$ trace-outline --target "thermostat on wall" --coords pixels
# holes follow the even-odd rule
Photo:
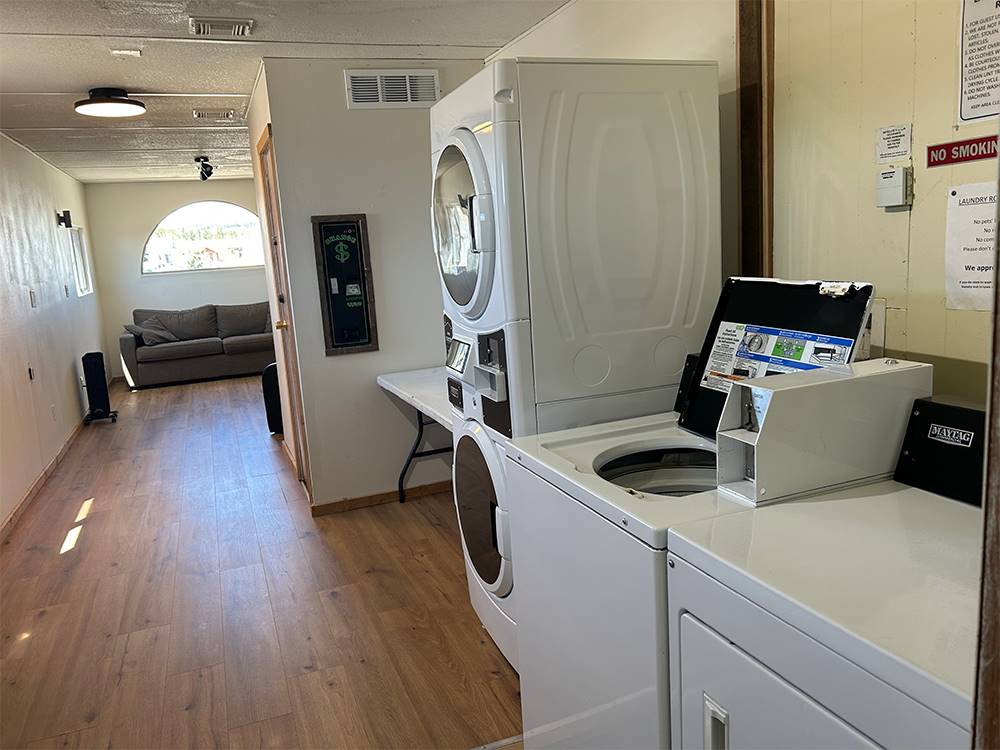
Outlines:
[[[877,207],[890,207],[911,206],[912,198],[910,187],[911,181],[911,167],[891,167],[879,171],[876,177],[875,194]]]

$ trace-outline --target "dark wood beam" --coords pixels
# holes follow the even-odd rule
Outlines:
[[[772,160],[771,155],[773,140],[771,123],[773,82],[773,0],[738,0],[739,135],[740,141],[740,274],[750,276],[771,276],[773,271],[771,232],[772,214]]]

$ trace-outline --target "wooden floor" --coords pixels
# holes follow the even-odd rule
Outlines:
[[[40,748],[251,748],[474,747],[520,733],[518,679],[481,627],[469,603],[453,504],[445,494],[314,519],[277,443],[266,433],[258,379],[240,379],[133,392],[117,386],[112,397],[121,419],[85,428],[0,550],[0,746]]]

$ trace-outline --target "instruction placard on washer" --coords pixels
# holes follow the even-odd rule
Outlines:
[[[722,321],[719,326],[700,386],[728,394],[733,382],[750,378],[816,369],[847,364],[854,344],[853,339],[804,332]]]

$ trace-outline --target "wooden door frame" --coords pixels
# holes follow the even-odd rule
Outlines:
[[[740,170],[740,274],[747,276],[773,276],[773,71],[774,9],[773,0],[738,0],[737,62],[739,86],[738,99]]]
[[[304,420],[301,386],[287,269],[287,259],[281,223],[280,204],[276,181],[276,173],[271,123],[268,123],[257,144],[258,167],[260,172],[265,214],[264,219],[267,226],[270,243],[269,255],[275,294],[284,293],[287,310],[285,315],[287,326],[281,333],[286,391],[289,401],[289,411],[292,421],[294,453],[291,457],[296,466],[297,478],[304,483],[311,502],[310,460]]]

